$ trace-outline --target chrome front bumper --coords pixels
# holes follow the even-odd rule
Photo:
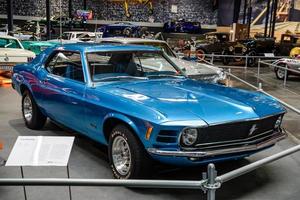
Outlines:
[[[206,157],[222,155],[227,154],[242,153],[246,152],[255,151],[268,147],[287,137],[287,133],[283,132],[281,134],[277,135],[277,136],[263,142],[257,144],[238,147],[232,148],[227,148],[215,150],[201,151],[176,151],[162,150],[155,148],[148,148],[147,151],[151,154],[162,156],[186,157],[193,158],[202,158]]]

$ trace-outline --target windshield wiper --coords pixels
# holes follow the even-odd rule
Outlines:
[[[110,81],[124,79],[134,79],[143,80],[148,79],[147,77],[143,77],[127,76],[116,76],[112,77],[107,77],[96,80],[99,81]]]
[[[13,44],[11,43],[9,43],[4,46],[6,48],[7,48]]]

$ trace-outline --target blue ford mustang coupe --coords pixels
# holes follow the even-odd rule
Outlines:
[[[160,49],[154,47],[130,45],[99,45],[83,44],[67,44],[48,49],[39,55],[30,63],[16,66],[13,71],[13,86],[22,96],[22,112],[26,126],[31,129],[39,129],[43,127],[47,118],[65,126],[73,129],[99,142],[108,146],[109,162],[115,178],[139,178],[150,172],[151,161],[156,160],[165,163],[182,166],[188,166],[233,159],[243,158],[273,145],[287,135],[281,128],[281,124],[285,109],[275,100],[259,92],[253,92],[190,80],[184,74]]]

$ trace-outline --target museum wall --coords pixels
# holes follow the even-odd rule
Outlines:
[[[216,24],[217,16],[217,12],[213,10],[212,0],[203,0],[199,1],[191,0],[153,0],[153,4],[154,12],[152,16],[150,13],[149,7],[147,6],[135,3],[131,3],[129,9],[132,14],[132,18],[126,18],[123,3],[119,2],[112,2],[105,0],[87,0],[88,9],[94,10],[94,18],[101,20],[112,20],[119,21],[124,20],[128,21],[147,22],[153,20],[156,22],[164,22],[171,19],[177,19],[181,18],[193,21],[199,21],[203,24]],[[14,15],[45,17],[45,0],[14,0]],[[59,0],[51,0],[51,16],[59,14]],[[73,10],[82,9],[83,7],[83,0],[73,0]],[[6,14],[6,0],[0,0],[0,14]],[[62,7],[63,13],[68,13],[68,1],[62,1]],[[171,13],[171,5],[177,5],[177,13]]]

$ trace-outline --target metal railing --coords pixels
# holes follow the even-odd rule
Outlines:
[[[246,81],[231,73],[231,72],[230,68],[227,73],[227,76],[231,77],[241,82],[250,87],[267,95],[275,99],[287,108],[295,112],[299,115],[300,115],[300,110],[281,100],[267,92],[262,89],[262,82],[258,83],[258,87],[257,87]]]
[[[271,68],[275,71],[275,68],[284,70],[285,74],[284,75],[283,82],[283,86],[286,87],[287,80],[288,76],[288,71],[296,73],[299,73],[300,75],[300,71],[294,69],[288,68],[288,65],[287,64],[283,64],[285,65],[284,67],[282,66],[271,63],[268,63],[273,61],[263,61],[259,60],[258,64],[258,68],[257,75],[258,79],[260,78],[261,70],[260,71],[261,67],[261,63],[262,64],[266,65]]]
[[[258,60],[266,59],[273,60],[283,58],[288,58],[288,56],[252,56],[247,54],[245,55],[229,55],[217,54],[211,53],[213,54],[200,54],[204,57],[201,59],[199,59],[196,55],[197,59],[197,62],[201,62],[205,61],[211,63],[209,64],[214,64],[216,58],[240,58],[245,60],[245,62],[244,67],[247,68],[248,66],[248,60],[251,59],[256,59],[254,60],[260,59]],[[179,57],[183,57],[186,55],[183,53],[177,53],[177,56]],[[204,59],[206,58],[210,58],[210,60],[208,61]],[[224,65],[223,67],[225,67]],[[231,65],[230,67],[232,67]]]
[[[300,145],[298,145],[263,159],[257,161],[245,166],[229,172],[222,175],[218,177],[214,164],[209,164],[207,169],[207,173],[203,173],[203,179],[198,181],[167,180],[127,180],[105,179],[77,179],[55,178],[23,178],[25,179],[17,178],[0,178],[0,186],[88,186],[108,186],[115,187],[119,186],[123,187],[146,188],[157,188],[180,189],[200,189],[207,194],[207,200],[216,200],[216,190],[220,188],[222,184],[235,178],[255,170],[265,165],[297,152],[300,151]]]

